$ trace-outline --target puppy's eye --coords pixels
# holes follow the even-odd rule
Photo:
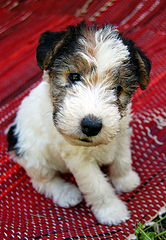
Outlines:
[[[124,89],[120,86],[116,86],[118,87],[114,88],[116,92],[117,96],[121,96],[120,95],[123,90]]]
[[[81,81],[81,77],[80,74],[76,73],[70,73],[68,76],[68,81],[73,84],[74,83],[78,82],[76,81]]]
[[[118,97],[120,95],[123,89],[121,86],[118,86],[116,89]]]

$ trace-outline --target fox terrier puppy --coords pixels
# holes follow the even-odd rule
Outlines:
[[[99,223],[111,225],[119,223],[129,218],[129,213],[125,204],[115,195],[115,190],[126,192],[131,191],[141,184],[137,173],[132,170],[130,143],[131,130],[129,124],[131,117],[131,97],[138,85],[144,90],[149,83],[150,62],[141,50],[130,40],[123,37],[116,28],[109,24],[101,27],[91,26],[82,23],[76,26],[69,26],[66,30],[59,32],[46,32],[41,35],[37,49],[37,63],[44,72],[43,81],[21,102],[15,121],[10,127],[7,135],[8,141],[8,150],[14,152],[14,158],[26,171],[30,178],[35,189],[53,199],[54,203],[66,208],[76,205],[81,202],[83,194],[87,204],[92,210]],[[74,175],[78,188],[73,184],[65,181],[60,174],[69,171]],[[108,165],[108,172],[107,176],[99,169],[103,165]]]

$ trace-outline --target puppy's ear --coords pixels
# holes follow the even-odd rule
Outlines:
[[[138,81],[139,84],[141,89],[144,90],[145,90],[149,82],[150,78],[151,63],[150,61],[140,49],[136,47],[136,57],[138,61],[139,80]]]
[[[43,33],[42,33],[39,40],[39,43],[37,48],[36,53],[37,62],[39,66],[42,70],[46,70],[48,69],[52,59],[55,54],[57,50],[60,46],[65,34],[65,31],[59,32],[52,32],[48,31]]]
[[[142,90],[145,90],[149,82],[150,78],[151,63],[150,61],[140,49],[141,48],[136,47],[133,41],[129,39],[124,38],[122,39],[125,45],[127,45],[128,49],[130,53],[131,62],[133,63],[136,68],[136,74],[138,77],[138,82]]]

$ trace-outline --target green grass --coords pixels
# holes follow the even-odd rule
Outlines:
[[[157,217],[153,220],[153,225],[146,227],[144,227],[139,221],[135,228],[135,234],[137,238],[137,240],[166,240],[166,214],[163,214],[165,215],[161,218]]]

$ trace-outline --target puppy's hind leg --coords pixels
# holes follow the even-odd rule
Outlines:
[[[45,194],[46,197],[52,198],[54,203],[58,204],[59,206],[67,208],[76,205],[82,201],[82,197],[80,192],[78,188],[73,184],[67,182],[59,176],[58,172],[55,172],[55,170],[45,168],[40,171],[39,171],[33,168],[27,170],[28,175],[31,177],[31,180],[34,188],[39,192]]]

